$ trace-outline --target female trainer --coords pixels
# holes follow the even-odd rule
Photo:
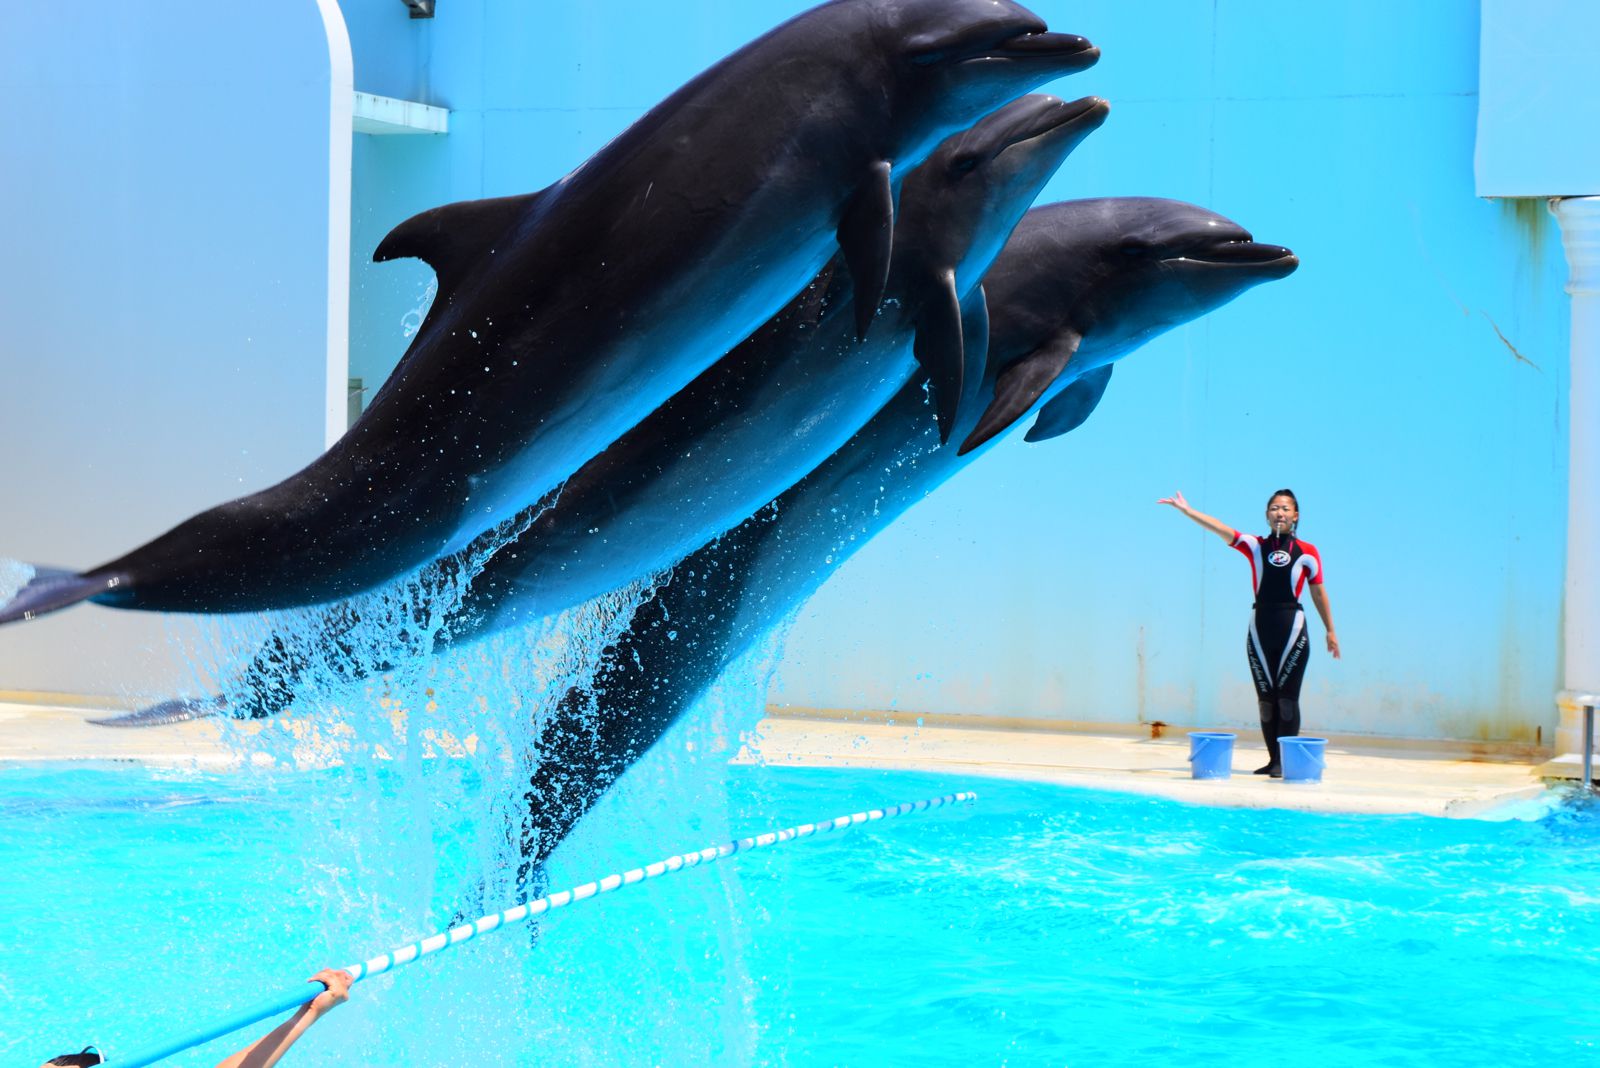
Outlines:
[[[1270,533],[1264,537],[1244,534],[1217,519],[1193,509],[1180,492],[1157,503],[1172,506],[1203,527],[1219,535],[1250,561],[1255,601],[1247,642],[1247,656],[1258,698],[1260,721],[1269,755],[1269,763],[1254,772],[1282,778],[1279,738],[1297,736],[1300,728],[1299,694],[1310,647],[1303,610],[1297,598],[1309,580],[1312,598],[1325,628],[1327,649],[1336,660],[1341,655],[1324,584],[1323,567],[1316,547],[1294,536],[1299,518],[1298,502],[1292,490],[1280,489],[1271,496],[1265,513]]]

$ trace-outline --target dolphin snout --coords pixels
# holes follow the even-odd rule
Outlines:
[[[1014,58],[1053,58],[1070,59],[1082,67],[1088,67],[1098,60],[1101,51],[1086,38],[1074,34],[1050,32],[1032,32],[1015,35],[1003,41],[994,50],[994,54]]]

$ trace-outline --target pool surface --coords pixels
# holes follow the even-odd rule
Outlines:
[[[574,906],[528,928],[500,932],[356,987],[350,1003],[317,1027],[285,1063],[484,1064],[1170,1064],[1514,1065],[1586,1059],[1600,1040],[1592,1006],[1600,999],[1600,824],[1592,813],[1563,808],[1532,824],[1226,810],[1031,784],[984,781],[976,806],[899,819],[738,857]],[[476,817],[470,776],[452,781],[455,797],[417,800],[397,772],[179,774],[130,768],[67,767],[0,772],[0,891],[9,921],[0,934],[0,1063],[28,1065],[88,1041],[130,1050],[249,1005],[321,966],[368,957],[449,922],[458,907],[472,916],[511,904],[495,820]],[[552,889],[737,836],[971,785],[926,774],[752,768],[690,781],[672,761],[648,760],[605,801],[550,863]],[[225,1040],[168,1063],[211,1064],[230,1048]]]

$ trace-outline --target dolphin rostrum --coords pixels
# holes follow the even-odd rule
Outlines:
[[[925,157],[942,138],[1046,80],[1092,65],[1099,53],[1082,37],[1048,33],[1042,21],[1010,0],[834,0],[796,16],[693,78],[566,177],[537,193],[444,206],[402,223],[377,247],[376,259],[416,256],[435,268],[439,295],[404,357],[351,430],[312,464],[276,486],[201,513],[132,552],[81,574],[42,571],[0,611],[0,623],[31,617],[87,599],[124,609],[213,612],[255,611],[325,602],[355,594],[461,548],[547,493],[784,306],[838,249],[856,294],[857,334],[867,333],[891,260],[895,177]],[[960,394],[961,366],[930,366],[937,390]]]

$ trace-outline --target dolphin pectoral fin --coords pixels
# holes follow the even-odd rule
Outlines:
[[[143,728],[223,715],[228,711],[229,705],[225,697],[212,697],[171,699],[133,711],[107,717],[88,719],[89,723],[102,726],[121,728]]]
[[[1114,366],[1108,365],[1088,373],[1067,387],[1043,406],[1033,426],[1027,431],[1024,440],[1028,442],[1042,441],[1068,433],[1080,426],[1089,416],[1102,399]]]
[[[976,428],[965,440],[958,451],[958,455],[964,455],[996,436],[1027,412],[1064,369],[1081,341],[1081,336],[1071,331],[1064,331],[1027,355],[1014,362],[1000,373],[996,382],[994,398],[985,411]]]
[[[845,209],[836,235],[852,282],[858,340],[864,338],[883,298],[888,276],[892,246],[894,207],[893,192],[890,181],[891,165],[886,161],[877,161],[857,187]]]
[[[493,252],[497,244],[533,207],[545,193],[541,191],[524,195],[466,201],[437,207],[414,216],[395,227],[379,244],[372,255],[375,263],[411,257],[423,260],[436,272],[440,297],[452,290],[480,258]]]
[[[53,569],[30,569],[31,577],[10,599],[0,603],[0,624],[23,620],[29,620],[114,591],[123,584],[124,576],[102,574],[88,575]]]
[[[914,357],[932,382],[941,445],[948,440],[958,412],[964,377],[963,311],[952,271],[944,271],[931,287],[932,291],[924,298],[915,326]]]
[[[971,290],[961,304],[963,349],[963,371],[960,410],[970,410],[976,406],[983,382],[988,355],[990,322],[986,291],[981,285]]]

